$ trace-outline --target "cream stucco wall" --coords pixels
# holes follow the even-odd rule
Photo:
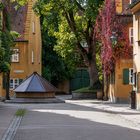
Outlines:
[[[134,36],[134,40],[133,55],[133,59],[134,61],[133,60],[134,64],[134,69],[136,72],[140,71],[140,46],[138,44],[138,20],[134,14],[133,19],[133,26]]]
[[[136,91],[136,107],[139,111],[140,109],[140,92],[139,94],[138,89],[137,85],[139,84],[138,81],[138,76],[137,78],[139,71],[140,73],[140,46],[139,42],[140,40],[138,36],[139,32],[139,28],[140,28],[138,25],[138,18],[140,21],[140,2],[137,4],[131,9],[133,14],[133,26],[134,36],[134,40],[133,55],[133,63],[134,71],[136,74],[136,86],[132,89]]]

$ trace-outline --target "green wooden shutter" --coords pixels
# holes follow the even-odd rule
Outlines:
[[[123,69],[123,84],[129,84],[129,69]]]

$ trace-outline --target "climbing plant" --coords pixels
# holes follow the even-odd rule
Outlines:
[[[0,4],[1,5],[0,11],[1,9],[0,14],[1,12],[0,17],[0,73],[3,72],[4,78],[5,83],[4,81],[5,86],[4,86],[6,89],[6,99],[9,99],[9,87],[10,73],[10,69],[11,61],[12,49],[10,48],[14,47],[15,43],[14,42],[15,38],[19,36],[19,34],[14,31],[11,31],[10,22],[9,9],[9,5],[8,0],[5,0],[7,1],[3,1],[5,2]]]
[[[114,70],[115,62],[121,59],[122,58],[128,58],[132,57],[132,47],[129,42],[128,27],[127,29],[126,23],[121,19],[125,17],[120,17],[120,16],[116,14],[116,4],[114,1],[106,0],[103,6],[100,11],[100,13],[97,19],[96,25],[97,35],[99,42],[101,42],[101,59],[103,67],[104,73],[107,75],[111,73]]]

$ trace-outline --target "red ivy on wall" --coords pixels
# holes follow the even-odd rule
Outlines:
[[[114,70],[115,62],[120,59],[123,58],[128,58],[132,57],[132,47],[129,42],[129,38],[127,24],[121,20],[125,18],[125,16],[120,16],[116,14],[116,9],[115,2],[113,2],[110,0],[105,0],[105,2],[103,6],[100,11],[99,15],[97,19],[96,25],[97,37],[98,41],[102,44],[101,47],[101,57],[104,73],[108,75],[109,74]],[[113,35],[115,36],[117,40],[113,43],[111,40],[111,36]]]

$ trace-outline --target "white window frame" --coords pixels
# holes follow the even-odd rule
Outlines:
[[[131,45],[133,45],[134,39],[133,33],[134,35],[133,31],[133,27],[129,27],[129,40]]]
[[[129,83],[130,85],[134,85],[134,69],[133,68],[129,68]]]
[[[11,78],[10,81],[10,89],[12,90],[16,88],[19,84],[19,78]]]
[[[13,49],[13,53],[11,57],[11,62],[19,62],[19,49]]]

